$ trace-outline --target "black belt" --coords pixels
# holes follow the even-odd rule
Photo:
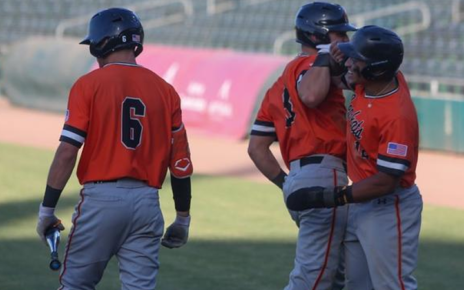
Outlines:
[[[299,158],[300,166],[301,167],[302,167],[309,164],[320,164],[324,158],[323,156],[311,156],[309,157],[304,157],[300,159]],[[343,162],[343,167],[346,173],[347,169],[347,166],[345,162]]]
[[[309,157],[304,157],[299,160],[300,164],[300,167],[310,164],[318,164],[322,163],[322,161],[324,157],[322,156],[311,156]]]
[[[120,179],[114,179],[112,180],[103,180],[93,181],[91,182],[95,184],[110,183],[114,183],[118,181]]]

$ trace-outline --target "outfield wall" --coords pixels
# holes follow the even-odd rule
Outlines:
[[[147,44],[138,59],[138,63],[153,70],[174,86],[181,96],[184,121],[189,128],[213,135],[235,139],[242,139],[247,137],[252,122],[266,90],[279,75],[290,58],[282,56],[244,53],[228,50],[198,49],[162,46]],[[66,105],[69,89],[78,77],[96,68],[95,59],[90,55],[86,46],[77,45],[78,39],[32,38],[12,46],[0,59],[0,86],[2,93],[16,105],[51,111],[64,112]],[[464,153],[464,101],[414,96],[420,124],[421,148]]]
[[[412,96],[417,110],[420,127],[420,136],[421,148],[454,152],[460,153],[464,153],[464,100],[441,99],[435,98],[427,98]]]
[[[260,54],[242,53],[229,50],[199,49],[172,47],[146,44],[143,52],[137,59],[138,63],[154,71],[174,86],[181,97],[184,122],[190,128],[210,134],[235,139],[244,139],[247,135],[254,115],[266,88],[270,86],[277,73],[281,73],[288,57]],[[78,39],[61,40],[42,38],[35,38],[15,45],[1,59],[1,83],[2,93],[16,105],[51,111],[64,112],[69,90],[78,77],[96,68],[95,59],[89,54],[87,46],[77,45]]]

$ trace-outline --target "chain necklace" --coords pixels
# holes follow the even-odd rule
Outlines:
[[[396,80],[394,79],[392,80],[386,84],[383,88],[374,94],[368,94],[371,96],[380,96],[386,92],[388,87]]]
[[[397,83],[396,82],[396,79],[394,79],[389,82],[380,90],[374,94],[373,95],[369,94],[369,95],[374,97],[369,98],[368,108],[370,108],[372,107],[372,103],[374,99],[377,99],[373,96],[381,96],[388,91],[389,90],[387,90],[392,83],[393,82]]]

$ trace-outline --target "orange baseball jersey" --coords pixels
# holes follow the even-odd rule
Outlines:
[[[174,88],[150,70],[135,64],[113,63],[82,76],[73,86],[70,92],[65,123],[60,140],[78,147],[85,143],[78,165],[77,176],[81,184],[91,181],[110,180],[127,177],[145,181],[152,187],[160,188],[165,178],[168,167],[176,177],[186,177],[193,173],[186,133],[182,121],[180,99]]]
[[[274,137],[278,140],[283,159],[288,168],[290,162],[306,156],[317,154],[328,154],[345,159],[346,151],[346,114],[345,101],[341,90],[332,86],[326,98],[317,108],[309,108],[300,100],[297,89],[298,83],[316,58],[315,56],[298,56],[287,65],[283,73],[267,92],[263,100],[256,119],[252,128],[251,135],[266,136]]]
[[[354,95],[348,109],[348,118],[350,126],[348,128],[348,152],[347,160],[349,177],[354,183],[375,174],[379,171],[401,177],[400,187],[409,187],[414,184],[416,175],[415,171],[418,158],[419,134],[417,115],[410,94],[408,86],[402,73],[400,71],[397,75],[398,88],[393,91],[384,95],[374,97],[365,94],[364,86],[356,86]]]

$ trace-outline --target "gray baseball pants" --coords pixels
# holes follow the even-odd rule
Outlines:
[[[298,239],[296,249],[296,256],[294,262],[294,267],[290,274],[289,282],[284,290],[328,290],[343,289],[344,275],[340,273],[343,269],[343,242],[347,218],[347,206],[328,209],[312,209],[298,212],[290,211],[290,215],[299,227]],[[290,172],[284,184],[283,190],[285,199],[294,191],[304,187],[318,186],[325,187],[343,186],[348,183],[347,176],[343,160],[329,155],[313,155],[290,163]]]
[[[75,209],[72,219],[73,224],[68,239],[60,279],[61,286],[58,290],[93,290],[101,279],[108,262],[115,255],[119,263],[120,279],[123,290],[154,290],[156,283],[156,277],[159,268],[158,255],[160,243],[164,228],[164,222],[159,202],[158,190],[148,186],[143,182],[131,179],[122,179],[114,182],[96,183],[86,183],[81,193],[81,199]]]

